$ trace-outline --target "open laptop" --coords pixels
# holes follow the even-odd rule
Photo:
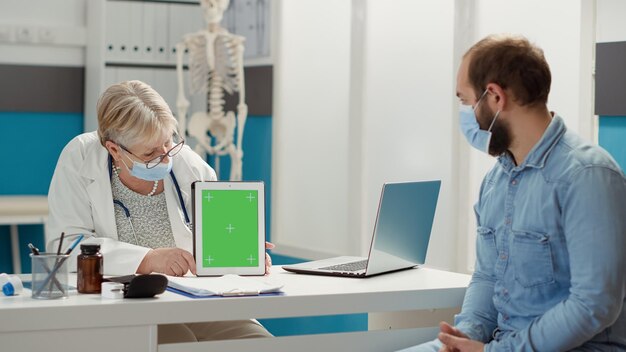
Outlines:
[[[368,258],[362,257],[351,257],[345,256],[291,265],[281,266],[285,270],[298,273],[325,275],[357,277],[365,277],[399,270],[408,269],[424,263],[431,232],[441,181],[432,181],[395,183],[385,183],[382,189]]]

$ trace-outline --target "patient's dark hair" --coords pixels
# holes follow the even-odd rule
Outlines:
[[[464,57],[469,57],[469,82],[472,86],[477,97],[483,93],[488,83],[496,83],[512,94],[512,99],[520,105],[533,107],[547,104],[551,81],[551,75],[549,66],[545,59],[542,49],[531,43],[526,38],[519,36],[511,36],[491,35],[481,40],[473,46],[465,53]]]

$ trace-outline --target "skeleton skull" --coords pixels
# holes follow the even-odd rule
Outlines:
[[[209,24],[217,24],[222,20],[224,12],[226,11],[229,5],[230,0],[201,0],[200,3],[203,10],[204,14],[205,21]]]

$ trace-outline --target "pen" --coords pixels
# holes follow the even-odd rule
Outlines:
[[[56,254],[58,257],[61,253],[62,245],[64,239],[65,233],[66,232],[62,232],[60,237],[58,246]],[[49,289],[50,292],[52,289],[52,282],[50,282]],[[59,259],[57,258],[55,261],[55,267],[58,263]]]
[[[53,278],[62,265],[68,257],[64,257],[56,263],[54,267],[46,278],[43,283],[38,289],[36,293],[36,295],[40,295],[43,289]],[[84,237],[83,233],[76,238],[76,239],[66,251],[63,255],[69,255],[78,244]]]
[[[32,243],[28,243],[28,247],[29,247],[33,255],[38,255],[40,254],[39,251]]]
[[[28,247],[29,247],[33,255],[36,256],[40,255],[40,253],[37,247],[35,247],[32,243],[28,243]],[[62,290],[62,287],[59,281],[58,281],[55,276],[54,280],[54,284],[61,290]],[[45,264],[47,263],[43,263],[43,267],[47,273],[50,273],[51,272],[50,268]]]
[[[60,238],[57,250],[57,255],[61,255],[60,254],[62,248],[62,244],[64,239],[65,234],[66,233],[62,232]]]
[[[84,235],[82,234],[80,234],[67,250],[64,254],[67,255],[69,255],[77,245],[84,237]]]

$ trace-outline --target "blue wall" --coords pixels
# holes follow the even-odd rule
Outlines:
[[[626,116],[600,116],[599,121],[599,144],[613,156],[623,170],[626,170]]]
[[[47,195],[50,182],[58,157],[66,143],[83,130],[83,115],[76,113],[56,113],[0,112],[0,148],[3,152],[4,166],[0,175],[0,195]],[[29,241],[39,248],[44,248],[43,225],[22,225],[18,227],[19,237],[19,248],[22,249],[21,254],[22,272],[30,272],[31,264],[28,255],[27,245]],[[9,226],[0,226],[0,272],[13,272],[10,244]]]
[[[0,149],[3,155],[4,165],[4,172],[0,173],[0,195],[47,195],[49,186],[58,157],[65,144],[75,136],[81,133],[83,129],[83,115],[75,113],[39,113],[17,112],[0,112]]]

